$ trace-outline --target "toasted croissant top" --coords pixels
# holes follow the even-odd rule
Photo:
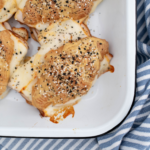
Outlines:
[[[17,3],[19,9],[16,14],[15,17],[17,20],[30,26],[38,29],[47,27],[46,23],[50,24],[51,23],[55,22],[57,20],[65,18],[69,19],[78,20],[81,22],[85,20],[88,16],[96,7],[102,0],[41,0],[18,0]]]

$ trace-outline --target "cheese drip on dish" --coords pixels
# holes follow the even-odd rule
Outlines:
[[[39,71],[39,67],[43,64],[45,60],[44,61],[45,54],[49,52],[51,50],[55,50],[65,44],[69,42],[84,38],[90,36],[90,33],[88,29],[84,24],[80,24],[73,20],[65,20],[63,21],[58,21],[50,26],[46,29],[44,30],[38,31],[37,37],[39,42],[41,45],[41,47],[37,54],[32,57],[31,58],[31,59],[24,64],[18,67],[15,71],[11,78],[9,83],[9,87],[10,87],[21,93],[24,98],[29,101],[32,101],[32,97],[31,95],[32,91],[32,87],[37,77],[37,75]]]
[[[72,19],[74,20],[78,20],[81,22],[83,22],[88,16],[91,13],[95,10],[97,6],[102,0],[54,0],[30,0],[17,0],[17,4],[19,9],[16,14],[15,17],[15,19],[22,23],[26,24],[31,27],[38,29],[43,29],[49,26],[50,23],[57,20],[64,18]]]
[[[66,19],[62,19],[62,20],[57,21],[54,23],[53,23],[43,30],[39,30],[32,28],[31,29],[34,35],[33,35],[37,42],[38,41],[42,46],[44,45],[46,47],[50,45],[51,43],[53,50],[54,48],[56,49],[66,43],[69,42],[78,40],[87,36],[90,36],[90,32],[87,26],[83,23],[78,23],[78,22],[71,19],[70,20]],[[55,40],[52,40],[53,39]]]
[[[16,0],[0,0],[0,22],[4,22],[11,18],[13,14],[17,11],[17,5]]]
[[[10,77],[20,64],[20,63],[23,59],[27,52],[28,46],[27,42],[21,37],[10,30],[6,30],[11,28],[8,23],[5,22],[0,24],[0,82],[0,99],[3,99],[8,93],[10,89],[10,88],[7,87],[8,82],[10,78]]]
[[[110,65],[110,61],[112,57],[109,53],[109,47],[108,43],[104,40],[93,37],[88,37],[72,43],[69,43],[61,47],[56,50],[52,50],[45,55],[45,61],[43,65],[39,68],[38,77],[37,81],[32,88],[32,105],[39,109],[43,116],[50,117],[51,122],[58,123],[62,119],[66,117],[71,113],[74,117],[74,112],[73,105],[77,104],[80,99],[85,95],[86,95],[94,83],[97,78],[102,74],[108,71],[114,72],[114,67]]]

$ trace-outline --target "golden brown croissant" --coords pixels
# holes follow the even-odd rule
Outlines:
[[[22,37],[12,31],[11,32],[11,28],[8,23],[4,22],[6,23],[1,23],[0,26],[0,63],[0,99],[4,98],[7,94],[9,90],[9,88],[7,88],[8,80],[9,82],[10,77],[20,64],[20,63],[23,59],[26,54],[28,49],[28,45],[26,40]]]

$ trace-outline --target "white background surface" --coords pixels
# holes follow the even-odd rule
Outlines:
[[[104,0],[97,8],[95,12],[90,16],[90,20],[88,22],[88,26],[90,30],[92,35],[101,38],[105,39],[109,42],[110,46],[110,53],[114,55],[111,63],[115,68],[115,73],[107,73],[101,76],[86,96],[82,99],[80,103],[75,106],[75,117],[73,118],[70,116],[63,121],[58,124],[54,124],[48,120],[50,118],[41,118],[37,109],[27,104],[23,98],[16,91],[11,91],[8,96],[4,99],[0,101],[0,132],[1,136],[16,136],[39,137],[82,137],[93,136],[101,134],[106,132],[111,129],[115,126],[122,121],[122,120],[127,114],[132,104],[134,95],[135,81],[135,41],[136,43],[135,34],[135,0]],[[31,56],[37,52],[38,43],[29,38],[29,50],[28,55]],[[18,27],[23,26],[11,19],[9,22],[12,26]]]

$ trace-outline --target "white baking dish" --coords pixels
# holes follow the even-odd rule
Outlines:
[[[63,121],[58,124],[54,124],[48,120],[50,118],[41,118],[37,109],[27,104],[23,98],[19,94],[12,90],[7,97],[0,102],[0,136],[10,136],[33,137],[87,137],[99,135],[105,133],[120,123],[125,117],[129,111],[133,102],[135,88],[136,50],[136,30],[135,23],[136,25],[135,12],[135,0],[104,0],[97,8],[95,12],[91,16],[88,25],[91,30],[91,34],[97,37],[106,39],[110,45],[110,52],[115,56],[112,60],[112,64],[115,68],[115,73],[107,73],[101,76],[97,81],[88,94],[82,99],[80,103],[75,106],[75,117],[73,118],[70,116]],[[30,49],[28,54],[31,55],[35,54],[39,45],[31,39],[29,41]],[[12,25],[21,26],[12,19],[9,21]]]

